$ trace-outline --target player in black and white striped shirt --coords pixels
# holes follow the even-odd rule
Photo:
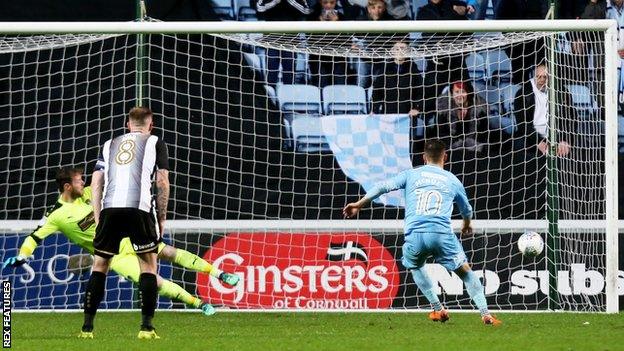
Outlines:
[[[138,337],[148,339],[160,338],[155,333],[152,321],[157,301],[157,249],[165,223],[169,196],[168,159],[166,144],[159,137],[151,135],[153,124],[152,113],[150,109],[143,107],[136,107],[130,110],[127,125],[130,132],[106,142],[103,147],[92,177],[92,196],[95,219],[98,224],[94,241],[95,255],[92,272],[87,288],[84,303],[85,318],[80,337],[92,338],[93,322],[99,304],[104,296],[106,276],[111,258],[118,253],[120,240],[124,237],[129,237],[133,247],[139,258],[141,273],[139,280],[139,288],[142,299],[142,323]]]

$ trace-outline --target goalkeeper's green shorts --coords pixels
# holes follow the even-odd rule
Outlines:
[[[140,273],[139,259],[135,252],[128,237],[121,240],[118,254],[112,257],[110,266],[113,271],[127,279],[138,284]],[[158,247],[158,253],[160,253],[166,245],[161,242]]]

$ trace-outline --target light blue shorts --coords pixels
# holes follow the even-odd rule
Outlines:
[[[455,234],[451,233],[446,234],[438,233],[412,233],[405,237],[405,242],[402,247],[403,251],[402,264],[408,269],[420,268],[424,265],[427,258],[432,256],[436,262],[450,271],[454,271],[467,262],[467,258],[465,254],[462,246]]]

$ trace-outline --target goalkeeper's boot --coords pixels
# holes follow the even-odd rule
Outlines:
[[[482,318],[483,323],[486,325],[488,325],[497,326],[502,324],[502,321],[499,320],[495,318],[495,316],[488,314],[489,315],[484,315]]]
[[[439,322],[443,323],[449,320],[450,318],[448,311],[444,309],[443,309],[439,311],[432,311],[428,316],[431,321],[436,322],[440,321]]]
[[[219,280],[221,280],[223,282],[232,286],[234,286],[239,283],[240,278],[238,275],[234,274],[226,273],[224,272],[219,275]]]
[[[155,333],[155,329],[152,327],[141,327],[141,329],[139,333],[138,334],[138,339],[160,339],[160,337]]]
[[[94,338],[93,331],[93,325],[91,324],[83,324],[80,334],[79,333],[78,338],[83,339],[92,339]]]
[[[201,309],[204,315],[209,316],[210,316],[216,313],[216,311],[214,307],[211,304],[205,303],[203,305],[202,303]]]
[[[79,335],[78,334],[78,338],[83,339],[93,339],[94,337],[93,332],[91,331],[81,331]]]

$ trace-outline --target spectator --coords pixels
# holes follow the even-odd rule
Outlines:
[[[346,84],[346,79],[347,63],[346,59],[342,57],[324,56],[310,54],[309,57],[309,62],[312,84],[322,87],[333,84]],[[336,21],[343,20],[345,16],[337,10],[337,0],[320,0],[309,19],[317,21]]]
[[[605,0],[590,0],[585,7],[580,17],[582,19],[606,19],[606,9],[607,5]]]
[[[317,21],[333,21],[344,20],[344,15],[338,11],[337,6],[337,0],[320,0],[314,7],[311,15],[310,16],[310,20]]]
[[[269,21],[292,21],[305,19],[305,16],[310,15],[312,11],[308,6],[306,0],[257,0],[255,6],[259,19]],[[295,54],[291,51],[283,51],[272,49],[267,49],[267,83],[273,85],[277,84],[281,64],[282,72],[282,83],[287,84],[294,84],[294,62]]]
[[[379,61],[366,58],[357,58],[354,63],[357,74],[357,84],[363,88],[367,88],[371,85],[372,76],[379,72],[373,72],[373,64]],[[366,15],[361,16],[358,20],[369,20],[373,21],[384,20],[393,20],[386,12],[386,3],[382,0],[368,0],[366,11],[367,9]],[[353,50],[358,51],[365,51],[369,43],[364,39],[355,38],[352,47]],[[377,39],[385,37],[388,35],[375,35]]]
[[[488,141],[488,134],[489,126],[486,106],[485,101],[475,94],[471,84],[468,82],[458,82],[452,83],[448,93],[438,98],[437,103],[437,122],[432,133],[449,145],[449,150],[465,150],[479,152],[485,151]]]
[[[427,63],[428,72],[425,72],[427,76],[433,76],[428,81],[434,82],[438,88],[436,94],[440,92],[443,88],[452,82],[465,80],[468,76],[467,69],[465,68],[463,55],[459,54],[453,55],[442,55],[430,58]],[[449,0],[429,0],[428,4],[423,6],[418,9],[417,20],[428,20],[432,21],[445,20],[468,20],[466,14],[468,11],[465,1]],[[430,46],[443,38],[448,41],[452,34],[444,33],[438,33],[436,34],[424,34],[421,40],[426,46]],[[455,35],[455,40],[461,41],[462,34]]]
[[[367,0],[366,13],[357,18],[359,20],[370,20],[374,21],[381,20],[393,20],[393,18],[387,13],[387,9],[386,4],[383,0]]]
[[[531,41],[518,43],[507,48],[506,51],[510,58],[513,72],[512,80],[514,84],[522,84],[528,81],[530,77],[531,67],[542,61],[545,56],[544,43],[543,38]],[[495,19],[506,20],[545,19],[548,9],[548,4],[543,0],[499,0],[497,8],[495,10]]]
[[[411,19],[410,0],[384,0],[385,10],[386,14],[387,12],[388,19],[405,20]],[[367,0],[348,0],[351,5],[357,6],[361,8],[368,8],[369,4]],[[364,17],[359,19],[365,19]]]
[[[418,9],[417,20],[465,20],[467,19],[466,15],[469,10],[465,1],[451,0],[429,0],[428,4],[423,6]]]
[[[422,109],[422,102],[425,95],[423,90],[425,89],[423,79],[416,65],[405,56],[409,49],[406,42],[401,41],[394,44],[392,51],[393,59],[385,64],[385,68],[383,73],[375,78],[373,82],[372,101],[372,113],[379,114],[392,114],[397,113],[404,114],[408,114],[413,117],[418,115]]]
[[[538,151],[543,155],[549,154],[549,144],[554,141],[549,139],[549,102],[548,89],[549,73],[545,65],[541,64],[535,68],[535,77],[521,87],[516,94],[514,101],[514,105],[517,128],[515,137],[524,140],[524,146],[527,151],[527,155],[533,155]],[[570,95],[564,88],[558,91],[556,108],[558,109],[557,115],[562,117],[558,124],[558,131],[556,136],[557,148],[556,152],[557,156],[564,156],[569,155],[571,135],[577,132],[575,127],[577,118],[576,113],[573,107]]]

